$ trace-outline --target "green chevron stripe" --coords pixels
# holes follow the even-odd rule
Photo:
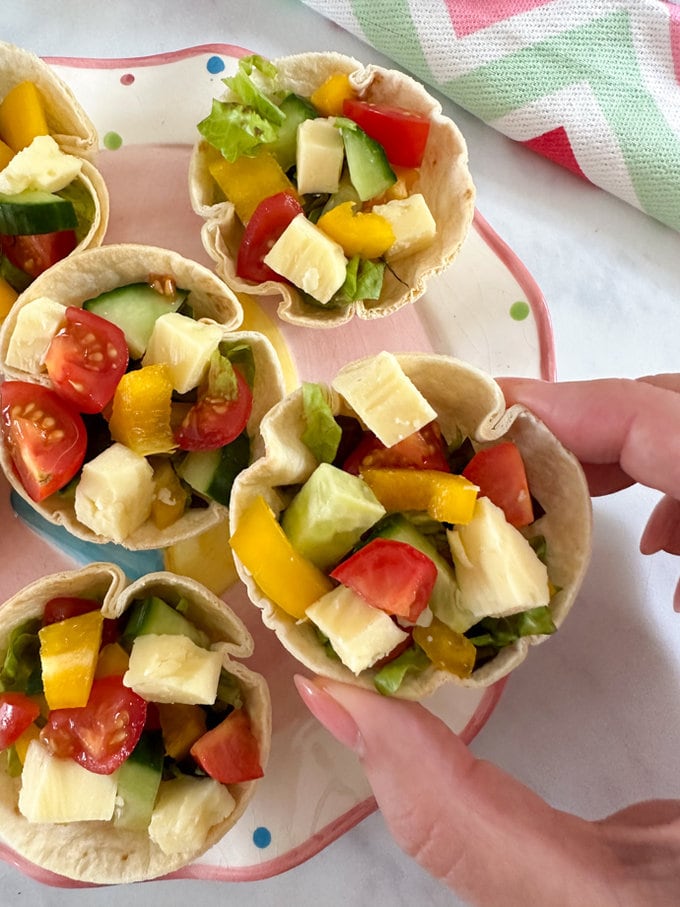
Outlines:
[[[377,47],[401,62],[427,83],[433,84],[458,104],[486,121],[491,122],[531,102],[578,83],[588,84],[619,144],[620,152],[642,209],[675,228],[680,229],[680,142],[644,85],[632,39],[629,13],[618,11],[534,44],[445,83],[436,83],[419,44],[407,4],[402,0],[390,4],[389,14],[378,15],[379,5],[368,0],[353,0],[352,7],[367,39]],[[400,24],[390,29],[390,21]]]

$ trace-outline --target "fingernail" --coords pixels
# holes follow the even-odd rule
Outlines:
[[[338,741],[360,755],[363,750],[363,738],[354,720],[348,712],[324,687],[322,679],[312,680],[301,675],[294,675],[294,681],[300,695],[307,707],[314,716]]]

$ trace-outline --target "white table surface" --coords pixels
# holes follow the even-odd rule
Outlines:
[[[557,637],[537,649],[509,681],[497,710],[471,746],[477,755],[496,762],[560,808],[595,819],[641,798],[680,796],[677,766],[680,738],[677,686],[680,675],[679,619],[670,606],[679,563],[665,554],[643,559],[637,549],[640,532],[658,494],[645,489],[632,489],[596,502],[593,560],[577,605]],[[547,300],[553,324],[558,379],[637,375],[678,370],[680,235],[508,140],[442,97],[445,111],[456,120],[467,138],[480,211],[529,269]],[[3,0],[0,11],[0,37],[45,56],[122,57],[149,55],[207,43],[232,43],[272,56],[311,50],[336,50],[387,66],[393,63],[295,0],[201,0],[141,3],[125,0]],[[4,905],[84,905],[102,907],[195,903],[210,906],[317,905],[462,905],[455,895],[430,878],[395,846],[377,812],[306,863],[276,878],[246,883],[176,881],[87,890],[64,890],[45,887],[0,864],[0,902]]]

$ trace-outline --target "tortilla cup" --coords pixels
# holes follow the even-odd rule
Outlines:
[[[220,650],[223,667],[238,679],[253,732],[258,742],[261,766],[265,768],[269,754],[271,733],[271,713],[269,693],[265,679],[239,662],[253,653],[253,640],[244,624],[223,602],[195,581],[164,572],[150,574],[128,585],[125,575],[115,564],[93,563],[82,569],[47,576],[23,589],[0,607],[0,652],[5,652],[11,631],[26,620],[41,617],[46,601],[58,596],[96,598],[102,601],[102,612],[106,618],[120,617],[135,599],[156,595],[174,605],[182,596],[190,603],[186,616],[209,636],[212,649]],[[62,824],[29,822],[18,810],[20,778],[10,777],[4,759],[0,771],[0,836],[16,853],[40,867],[71,879],[96,884],[116,884],[151,879],[174,871],[195,859],[221,839],[243,814],[255,791],[256,780],[227,786],[235,802],[234,809],[227,818],[210,828],[206,838],[182,853],[166,854],[145,832],[125,830],[105,821],[82,821]]]
[[[251,346],[255,364],[255,380],[253,390],[253,406],[247,427],[251,442],[251,455],[255,456],[260,421],[269,408],[284,395],[283,377],[274,348],[265,336],[256,332],[236,331],[242,319],[242,308],[235,296],[210,270],[172,251],[138,244],[103,245],[64,260],[37,278],[15,303],[0,330],[0,367],[6,379],[29,381],[51,388],[51,383],[45,371],[35,374],[8,366],[6,360],[10,340],[22,308],[37,298],[46,297],[68,306],[78,306],[104,292],[127,284],[147,281],[150,274],[172,276],[179,287],[189,290],[188,299],[196,318],[219,324],[223,329],[225,340],[242,340]],[[131,550],[162,548],[202,532],[222,520],[227,512],[223,505],[205,498],[205,506],[188,509],[180,518],[165,529],[158,529],[149,519],[119,543]],[[104,544],[113,540],[93,531],[77,519],[72,495],[54,494],[39,503],[32,500],[17,477],[6,444],[0,437],[0,464],[12,487],[26,502],[51,523],[62,525],[73,535],[86,541]]]
[[[6,42],[0,42],[0,100],[16,85],[24,81],[35,83],[43,100],[49,133],[63,152],[83,159],[82,171],[75,181],[92,200],[92,218],[90,224],[79,226],[77,251],[100,245],[104,238],[109,221],[109,196],[105,181],[94,165],[99,143],[96,129],[69,86],[58,77],[51,67],[35,54]]]
[[[231,203],[218,198],[219,191],[209,171],[210,147],[205,141],[198,142],[192,155],[188,179],[193,208],[205,221],[202,231],[202,243],[216,264],[216,271],[234,291],[260,295],[279,296],[278,316],[287,322],[314,328],[330,328],[346,323],[355,315],[362,319],[380,318],[389,315],[422,296],[430,279],[448,267],[458,253],[468,233],[474,213],[475,189],[469,172],[466,142],[455,123],[443,115],[441,106],[422,85],[403,73],[373,65],[364,66],[356,59],[333,52],[307,53],[275,59],[281,87],[307,98],[330,76],[339,72],[351,74],[351,81],[362,100],[401,107],[428,116],[431,122],[429,138],[419,177],[412,191],[422,193],[436,223],[437,233],[432,243],[423,250],[401,258],[386,270],[382,292],[378,300],[365,300],[334,308],[307,303],[297,289],[284,281],[255,284],[238,277],[235,272],[237,251],[244,230]]]
[[[590,558],[592,512],[588,488],[580,463],[536,417],[522,406],[515,405],[506,410],[501,388],[490,376],[467,363],[442,355],[413,353],[396,355],[402,369],[434,409],[445,440],[468,436],[477,449],[510,439],[518,446],[525,464],[530,490],[546,513],[532,524],[531,534],[545,536],[548,576],[556,591],[549,603],[555,625],[560,628],[575,600]],[[297,486],[305,482],[319,462],[300,438],[305,427],[301,390],[297,389],[271,410],[260,425],[266,453],[238,477],[231,495],[230,528],[233,535],[247,506],[261,494],[277,516],[285,508]],[[264,595],[236,555],[235,565],[253,603],[261,609],[263,623],[276,633],[285,648],[310,670],[325,676],[373,689],[374,669],[367,669],[356,676],[338,660],[328,657],[310,620],[294,620]],[[505,676],[525,659],[531,646],[543,642],[547,635],[523,637],[506,647],[464,679],[431,666],[418,676],[408,675],[396,695],[408,699],[422,699],[447,682],[472,687],[487,687]],[[343,398],[327,387],[333,415],[356,415]]]

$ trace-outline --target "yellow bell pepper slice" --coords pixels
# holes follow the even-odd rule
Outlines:
[[[94,677],[100,649],[103,623],[103,616],[99,609],[45,626],[39,630],[42,677],[45,698],[50,709],[86,706]]]
[[[158,703],[157,705],[165,750],[170,757],[179,761],[184,759],[188,756],[191,747],[207,730],[206,712],[200,706],[175,703]]]
[[[261,151],[253,157],[242,156],[233,163],[221,158],[209,165],[209,170],[226,197],[234,206],[237,216],[244,225],[248,223],[254,211],[262,200],[283,191],[287,191],[298,197],[295,187],[272,154],[265,151]]]
[[[164,529],[176,522],[185,513],[191,495],[183,485],[169,460],[165,458],[158,458],[151,461],[155,491],[151,509],[151,518],[155,526],[159,529]]]
[[[341,116],[343,112],[343,100],[355,97],[357,93],[351,85],[348,73],[335,73],[327,78],[311,95],[310,101],[320,114],[327,117],[334,116]]]
[[[102,647],[98,657],[95,673],[95,679],[110,676],[121,676],[127,671],[129,664],[129,655],[119,643],[113,642]]]
[[[320,217],[316,225],[328,236],[339,244],[348,258],[358,255],[365,259],[375,259],[383,255],[395,241],[395,234],[389,221],[384,217],[375,213],[353,213],[354,204],[349,201],[336,206]]]
[[[5,142],[0,139],[0,171],[2,171],[9,163],[14,156],[15,152]]]
[[[176,447],[171,427],[171,400],[173,387],[169,369],[165,364],[153,364],[124,374],[115,391],[109,428],[113,440],[120,442],[142,456],[172,452]]]
[[[435,470],[397,469],[385,469],[367,469],[362,471],[361,477],[369,486],[382,505],[390,512],[409,510],[426,511],[432,518],[441,522],[464,524],[470,522],[473,516],[479,488],[460,475]]]
[[[49,134],[43,102],[37,87],[33,82],[25,81],[18,84],[11,89],[0,104],[0,137],[15,153],[30,145],[36,136]]]
[[[476,646],[463,634],[453,630],[435,617],[429,626],[415,626],[413,633],[414,641],[425,653],[436,668],[447,671],[461,678],[468,678],[474,669],[476,657]]]
[[[4,278],[0,277],[0,323],[8,314],[13,304],[18,297],[18,293],[13,288]]]
[[[232,549],[265,595],[295,619],[303,619],[307,608],[334,587],[331,580],[319,569],[295,550],[289,541],[271,509],[262,496],[258,496],[244,511],[230,541]]]

